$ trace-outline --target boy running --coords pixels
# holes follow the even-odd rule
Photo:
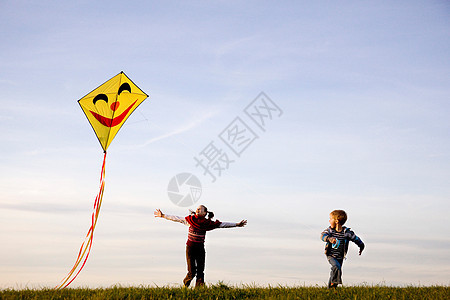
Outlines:
[[[331,268],[330,277],[328,283],[328,288],[336,288],[338,284],[342,284],[342,267],[343,261],[346,256],[348,249],[349,241],[354,242],[359,248],[359,254],[360,256],[365,247],[363,241],[349,228],[343,226],[347,219],[347,213],[343,210],[335,210],[330,213],[329,223],[331,225],[321,233],[321,237],[322,241],[326,242],[325,251],[329,264],[330,262]]]

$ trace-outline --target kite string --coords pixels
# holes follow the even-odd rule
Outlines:
[[[105,184],[105,170],[106,154],[105,150],[103,161],[100,179],[100,188],[95,200],[91,220],[91,225],[87,234],[81,246],[79,251],[78,256],[73,267],[68,274],[55,289],[65,288],[72,283],[84,267],[89,256],[92,245],[93,240],[93,236],[99,214],[102,201]],[[71,280],[71,278],[74,273],[77,269],[84,257],[84,260],[81,266]]]

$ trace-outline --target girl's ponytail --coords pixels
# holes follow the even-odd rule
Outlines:
[[[205,212],[206,212],[208,219],[212,219],[214,217],[214,213],[209,211],[208,210],[204,205],[201,205],[201,207],[203,207]],[[189,208],[190,215],[196,215],[196,212],[190,209]]]

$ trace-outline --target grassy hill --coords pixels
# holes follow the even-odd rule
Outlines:
[[[166,287],[123,287],[117,286],[109,288],[88,289],[83,288],[67,289],[56,291],[52,289],[36,289],[16,290],[10,289],[0,290],[0,299],[104,299],[422,299],[450,299],[450,290],[448,286],[415,287],[361,286],[340,287],[333,291],[323,287],[266,287],[246,286],[236,287],[228,286],[222,283],[200,288]]]

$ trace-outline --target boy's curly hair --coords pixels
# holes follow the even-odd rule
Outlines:
[[[344,225],[347,220],[347,215],[345,211],[343,210],[335,210],[330,213],[334,218],[338,220],[340,225]]]

